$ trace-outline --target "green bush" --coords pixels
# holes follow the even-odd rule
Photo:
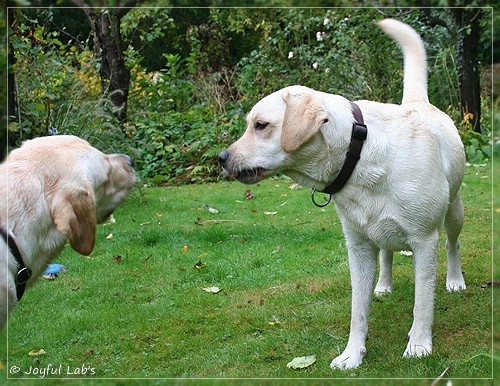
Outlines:
[[[374,25],[375,21],[396,12],[399,19],[413,25],[423,36],[429,56],[429,91],[432,103],[448,113],[456,122],[463,140],[469,163],[481,163],[491,157],[490,120],[491,106],[484,104],[482,123],[483,134],[474,133],[458,112],[458,86],[454,47],[449,46],[451,37],[446,29],[438,26],[430,27],[420,11],[384,10],[385,16],[375,9],[282,9],[210,9],[206,18],[185,29],[185,36],[178,37],[182,52],[154,52],[162,59],[153,61],[163,66],[158,70],[147,69],[153,47],[143,50],[133,44],[150,45],[168,36],[169,28],[177,28],[168,10],[131,11],[122,22],[124,40],[128,45],[125,54],[131,77],[128,105],[128,121],[123,124],[116,121],[108,95],[102,96],[98,72],[99,63],[90,48],[90,42],[73,42],[63,38],[63,33],[52,28],[52,10],[17,10],[10,37],[16,60],[15,71],[18,88],[19,112],[9,122],[9,132],[14,138],[23,139],[54,133],[79,135],[103,151],[126,152],[133,156],[139,177],[152,184],[176,184],[218,180],[222,174],[217,159],[217,154],[242,134],[245,126],[244,116],[260,98],[287,85],[301,84],[321,91],[343,95],[352,100],[365,99],[396,103],[401,101],[403,71],[402,56],[396,44]],[[190,47],[190,53],[185,54],[185,46]]]

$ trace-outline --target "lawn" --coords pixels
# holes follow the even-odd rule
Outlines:
[[[468,290],[461,293],[449,293],[445,290],[446,268],[444,237],[440,247],[434,325],[434,354],[422,359],[406,359],[402,357],[412,319],[414,284],[411,257],[397,254],[394,261],[394,290],[391,295],[374,299],[370,321],[370,337],[367,343],[368,354],[360,368],[343,372],[329,368],[330,361],[344,349],[349,331],[351,293],[346,253],[341,226],[332,204],[321,210],[311,203],[309,190],[298,188],[289,180],[273,179],[248,187],[235,182],[160,188],[143,188],[134,192],[114,215],[115,222],[98,226],[96,247],[90,257],[80,256],[67,247],[57,261],[69,269],[54,280],[43,279],[28,292],[11,315],[8,330],[0,334],[1,378],[24,379],[41,377],[94,379],[96,384],[104,383],[99,378],[260,378],[259,384],[275,384],[277,380],[266,381],[261,378],[298,378],[279,384],[301,384],[316,378],[336,378],[373,379],[368,384],[429,384],[444,372],[443,378],[453,378],[453,384],[473,385],[492,384],[492,348],[492,244],[491,167],[467,167],[463,190],[467,221],[461,237],[463,268]],[[316,354],[316,362],[308,368],[293,371],[286,366],[293,358]],[[29,351],[43,349],[45,354],[30,357]],[[205,384],[221,384],[216,380],[205,380]],[[37,374],[48,369],[54,374]]]

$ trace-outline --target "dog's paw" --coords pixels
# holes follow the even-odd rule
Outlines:
[[[462,277],[461,279],[455,280],[447,279],[446,286],[448,292],[455,292],[462,291],[466,289],[466,285],[464,280]]]
[[[355,350],[349,350],[346,348],[342,354],[337,357],[331,362],[330,367],[333,369],[337,369],[344,370],[357,368],[361,364],[363,359],[366,354],[366,349],[364,348],[359,349]]]
[[[388,294],[390,294],[392,291],[392,286],[385,286],[377,284],[376,288],[375,286],[374,295],[377,296],[382,296]]]
[[[418,358],[426,356],[431,355],[432,351],[432,343],[431,341],[425,342],[420,342],[412,341],[412,339],[410,339],[410,340],[405,351],[403,355],[405,357],[416,357]]]

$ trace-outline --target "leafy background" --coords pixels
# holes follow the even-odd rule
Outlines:
[[[307,8],[228,9],[188,8],[135,8],[122,17],[121,28],[126,63],[131,72],[127,122],[119,122],[115,119],[109,94],[102,96],[99,79],[99,60],[94,52],[90,29],[84,14],[80,9],[41,8],[33,9],[16,9],[9,39],[15,61],[10,69],[15,72],[18,97],[18,113],[9,120],[8,128],[11,147],[31,137],[56,133],[77,134],[104,151],[126,152],[133,156],[139,176],[147,183],[157,185],[214,181],[222,177],[216,155],[244,132],[245,113],[262,97],[287,85],[302,84],[322,91],[341,94],[353,100],[362,99],[399,103],[402,93],[402,56],[397,46],[374,25],[374,21],[386,17],[395,17],[415,27],[425,40],[429,57],[429,89],[432,103],[453,117],[462,136],[469,162],[480,164],[491,157],[491,80],[487,76],[491,69],[487,64],[491,62],[491,8],[481,16],[482,35],[481,62],[484,66],[482,132],[475,133],[459,111],[457,67],[450,31],[438,25],[430,28],[427,16],[420,10],[389,8]],[[436,9],[441,18],[450,18],[445,9]]]

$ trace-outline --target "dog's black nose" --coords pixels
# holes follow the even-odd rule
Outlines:
[[[230,153],[227,151],[225,150],[219,154],[219,161],[222,166],[224,166],[226,163],[229,157]]]

